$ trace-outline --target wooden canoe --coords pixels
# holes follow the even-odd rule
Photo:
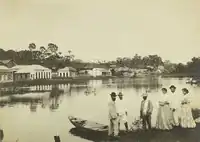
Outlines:
[[[96,131],[107,131],[108,129],[108,125],[101,124],[91,121],[86,120],[79,118],[71,116],[68,117],[69,120],[76,128],[83,129],[91,130]]]

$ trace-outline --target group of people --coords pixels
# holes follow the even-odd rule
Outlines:
[[[161,98],[158,103],[158,109],[156,119],[156,123],[155,128],[161,130],[170,130],[174,128],[174,127],[191,128],[195,128],[196,124],[193,118],[192,111],[190,104],[191,101],[189,96],[189,92],[187,88],[183,88],[179,94],[177,93],[175,85],[171,85],[168,92],[167,88],[162,88],[161,90],[162,94]],[[128,123],[127,118],[128,113],[125,107],[125,103],[123,99],[123,94],[120,92],[118,95],[114,92],[110,93],[111,99],[108,104],[109,110],[109,128],[108,135],[110,136],[119,137],[120,123],[123,122],[127,131],[129,131]],[[140,108],[140,118],[142,122],[143,128],[143,129],[147,130],[152,128],[151,121],[152,111],[153,113],[154,108],[151,100],[148,99],[148,92],[146,92],[142,95],[143,99]]]

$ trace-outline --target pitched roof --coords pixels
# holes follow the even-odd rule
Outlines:
[[[12,70],[11,70],[5,66],[1,65],[0,66],[0,72],[12,72]]]
[[[39,70],[47,70],[52,71],[48,68],[44,67],[40,65],[17,65],[13,67],[12,68],[12,69],[20,72],[21,73],[25,73],[29,71],[30,73],[30,71]]]
[[[58,71],[66,71],[64,70],[74,71],[75,73],[76,69],[72,67],[66,67],[64,68],[58,69]]]
[[[90,68],[88,69],[99,68],[109,68],[105,65],[101,64],[90,64],[92,63],[85,65],[84,68]]]

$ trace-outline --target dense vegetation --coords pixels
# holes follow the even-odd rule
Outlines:
[[[82,68],[90,64],[92,63],[85,63],[81,60],[75,59],[75,56],[73,55],[71,50],[68,50],[68,52],[65,56],[62,52],[59,52],[59,49],[57,45],[53,43],[48,43],[47,47],[43,46],[37,47],[34,43],[30,43],[27,47],[27,49],[19,51],[10,50],[6,51],[2,49],[0,49],[0,60],[5,60],[12,59],[18,64],[40,64],[47,67],[52,68],[61,68],[69,65],[70,66],[77,68]],[[167,60],[168,61],[163,61],[161,57],[157,55],[150,55],[143,57],[137,54],[136,54],[131,58],[125,57],[123,58],[119,57],[114,61],[105,61],[92,64],[97,66],[102,65],[106,67],[108,67],[111,65],[115,65],[119,67],[124,67],[124,66],[132,68],[144,68],[148,66],[150,66],[156,68],[160,66],[164,66],[166,74],[167,73],[199,73],[200,71],[200,57],[194,57],[186,64],[178,63],[180,64],[174,64]]]

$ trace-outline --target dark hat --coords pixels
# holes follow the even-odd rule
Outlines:
[[[170,89],[174,88],[175,89],[177,88],[173,85],[172,86],[171,84]]]
[[[112,96],[116,96],[116,94],[117,93],[113,92],[109,95]]]
[[[123,96],[122,92],[119,92],[118,96]]]
[[[163,90],[167,92],[167,89],[165,88],[160,89]]]
[[[184,92],[189,93],[189,90],[187,88],[183,88],[182,91],[186,91]]]

